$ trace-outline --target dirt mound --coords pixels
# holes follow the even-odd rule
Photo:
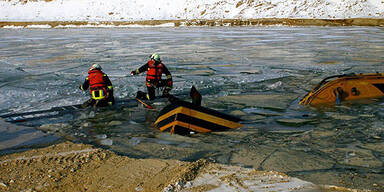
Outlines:
[[[289,177],[282,173],[271,171],[259,171],[252,169],[210,163],[205,160],[199,160],[195,162],[183,162],[175,160],[147,159],[137,159],[116,155],[115,153],[88,145],[67,142],[44,148],[31,150],[25,152],[6,155],[0,157],[0,191],[112,191],[116,192],[137,191],[163,191],[168,192],[175,191],[208,191],[213,189],[221,191],[296,191],[352,191],[348,189],[316,186],[312,183]]]
[[[138,159],[133,159],[117,155],[112,152],[100,149],[96,149],[89,145],[77,144],[67,142],[60,144],[37,150],[36,149],[18,154],[13,154],[0,157],[0,188],[6,189],[10,191],[21,191],[25,190],[34,191],[106,191],[161,191],[165,186],[191,169],[186,163],[172,160],[166,160],[148,159],[144,160]]]

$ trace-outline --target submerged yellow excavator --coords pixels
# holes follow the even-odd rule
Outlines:
[[[349,74],[333,76],[328,77],[323,80],[315,86],[315,88],[302,98],[299,104],[303,105],[307,105],[316,106],[327,104],[338,104],[343,101],[348,101],[364,99],[368,99],[384,97],[384,73],[379,73],[357,74]]]
[[[238,122],[242,119],[218,111],[201,106],[201,101],[202,97],[195,87],[192,87],[190,94],[192,98],[192,103],[190,102],[184,101],[172,96],[169,97],[170,105],[168,105],[161,110],[157,119],[154,125],[161,131],[170,131],[168,132],[184,135],[188,135],[192,132],[205,133],[213,131],[224,131],[233,129],[243,126]]]

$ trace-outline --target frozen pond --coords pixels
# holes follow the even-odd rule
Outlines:
[[[221,163],[253,167],[262,170],[275,170],[316,183],[381,190],[384,183],[384,117],[383,100],[371,101],[362,104],[342,105],[335,108],[315,109],[297,105],[297,100],[325,77],[338,74],[384,72],[384,28],[342,27],[244,27],[219,28],[194,27],[188,28],[81,29],[0,29],[0,113],[5,114],[44,110],[59,106],[79,104],[87,100],[88,95],[77,88],[87,75],[87,70],[92,62],[99,63],[112,80],[117,100],[123,101],[134,97],[137,90],[144,90],[144,75],[130,77],[129,73],[146,62],[150,54],[157,51],[173,75],[174,83],[173,94],[187,94],[192,84],[202,92],[204,106],[236,115],[244,119],[242,128],[227,132],[193,135],[189,137],[161,133],[151,127],[158,111],[148,111],[136,105],[118,105],[113,109],[75,111],[59,117],[39,119],[20,123],[52,132],[74,142],[92,143],[131,157],[194,160],[202,158]],[[165,104],[160,102],[156,106],[159,110]]]

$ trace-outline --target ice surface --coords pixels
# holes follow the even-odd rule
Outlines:
[[[92,62],[100,63],[113,82],[116,99],[120,101],[133,98],[138,90],[145,91],[145,75],[130,76],[129,72],[143,65],[151,53],[158,52],[173,75],[174,85],[172,93],[188,95],[190,86],[195,85],[203,96],[203,106],[224,112],[243,111],[244,126],[236,130],[206,134],[193,134],[190,138],[160,133],[151,126],[158,112],[144,110],[135,104],[108,109],[71,111],[62,117],[47,118],[36,115],[27,116],[39,118],[24,122],[20,118],[18,124],[37,126],[44,124],[66,123],[70,126],[58,130],[60,134],[73,141],[100,144],[105,136],[111,140],[104,141],[111,150],[137,158],[159,158],[189,161],[203,158],[215,162],[245,166],[269,170],[273,168],[306,180],[338,185],[340,180],[350,186],[357,185],[367,188],[384,180],[380,173],[383,157],[381,153],[384,135],[382,123],[384,115],[382,100],[363,105],[345,105],[325,111],[305,108],[297,105],[295,98],[277,102],[288,95],[302,96],[324,77],[341,73],[382,71],[383,49],[382,28],[362,27],[236,27],[232,28],[216,27],[197,27],[193,28],[65,29],[24,29],[18,30],[0,29],[0,62],[1,66],[0,89],[0,114],[27,112],[81,103],[89,99],[89,93],[80,91],[78,87],[83,81]],[[298,127],[278,120],[296,121],[302,119],[315,120]],[[253,103],[246,103],[239,95],[257,95],[248,99]],[[231,95],[232,101],[225,97],[223,102],[217,97]],[[349,170],[356,170],[358,174],[350,174]],[[99,140],[96,135],[104,135]]]
[[[87,100],[88,94],[77,89],[87,75],[87,69],[92,62],[99,62],[114,84],[115,97],[123,99],[133,97],[138,90],[145,91],[144,79],[146,75],[130,76],[129,72],[144,64],[151,53],[158,52],[166,65],[172,73],[174,82],[174,94],[187,93],[193,84],[205,95],[220,95],[239,94],[244,92],[271,91],[279,92],[284,90],[284,80],[261,83],[269,79],[276,79],[290,76],[301,77],[309,72],[324,73],[331,75],[356,70],[360,72],[371,72],[379,70],[383,56],[378,54],[383,47],[379,29],[371,28],[331,28],[312,28],[260,27],[258,28],[242,28],[224,29],[220,28],[164,29],[159,30],[145,29],[92,29],[22,30],[16,31],[3,29],[0,38],[0,88],[2,92],[0,96],[0,110],[8,110],[12,112],[20,112],[40,110],[60,106],[79,104]],[[360,59],[367,59],[363,64]]]

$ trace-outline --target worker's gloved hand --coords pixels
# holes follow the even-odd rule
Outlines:
[[[131,73],[130,73],[132,76],[137,74],[136,71],[131,71]]]
[[[167,89],[171,90],[173,86],[173,82],[172,79],[168,79],[167,81],[166,88]]]
[[[83,85],[79,85],[79,89],[83,91],[84,91],[83,87],[81,86]]]

